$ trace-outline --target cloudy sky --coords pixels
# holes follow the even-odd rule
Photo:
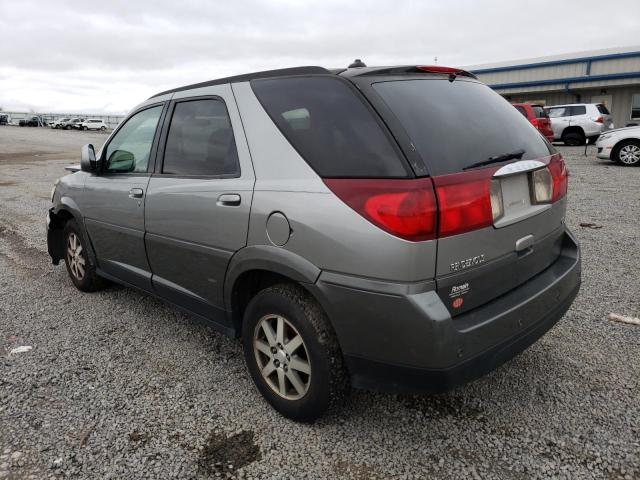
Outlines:
[[[223,76],[288,66],[315,65],[341,68],[358,56],[370,65],[432,63],[435,56],[442,65],[470,65],[569,52],[640,44],[640,0],[535,0],[446,0],[386,0],[331,1],[260,0],[98,0],[94,1],[0,0],[0,106],[6,110],[63,111],[106,113],[123,113],[158,91]]]

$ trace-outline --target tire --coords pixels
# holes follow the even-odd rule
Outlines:
[[[80,290],[84,292],[92,292],[100,289],[105,286],[105,281],[97,275],[95,260],[87,248],[88,243],[87,238],[83,231],[79,228],[75,220],[68,220],[65,225],[63,235],[65,246],[64,250],[65,254],[64,258],[67,271],[74,285]]]
[[[312,422],[318,418],[329,408],[338,404],[348,390],[348,379],[337,339],[328,319],[317,301],[298,284],[278,284],[261,291],[250,301],[244,314],[242,336],[245,359],[249,373],[261,394],[276,410],[286,417],[299,422]],[[271,327],[271,340],[267,334],[265,324]],[[269,373],[265,376],[262,372],[268,369]]]
[[[584,145],[586,139],[583,133],[574,131],[563,134],[562,139],[565,145],[570,146],[579,146]]]
[[[640,141],[636,140],[627,140],[620,142],[612,153],[612,158],[619,164],[625,166],[633,166],[640,165]]]
[[[106,127],[105,126],[101,126],[103,127],[100,127],[100,129],[102,132],[106,131]]]

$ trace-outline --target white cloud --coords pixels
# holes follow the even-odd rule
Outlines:
[[[431,63],[436,54],[441,64],[464,65],[624,45],[637,44],[637,20],[640,16],[640,1],[623,0],[605,5],[596,0],[539,0],[535,2],[451,0],[447,2],[433,1],[376,0],[352,2],[322,1],[184,1],[119,0],[98,2],[20,0],[0,2],[0,101],[3,108],[32,108],[36,110],[123,112],[159,90],[228,75],[273,68],[302,65],[345,66],[357,56],[369,64]]]

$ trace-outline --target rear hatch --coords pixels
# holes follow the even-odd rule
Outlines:
[[[553,137],[553,132],[551,128],[551,122],[548,115],[546,111],[542,106],[538,105],[530,105],[534,113],[535,117],[532,122],[545,137]]]
[[[394,133],[418,176],[430,177],[438,206],[436,283],[439,295],[453,316],[469,311],[519,286],[549,266],[559,256],[564,229],[565,199],[567,175],[563,159],[538,132],[534,126],[505,100],[485,85],[471,78],[451,75],[368,75],[352,79],[370,100]]]
[[[609,130],[614,128],[613,119],[607,107],[603,104],[596,104],[596,108],[602,117],[602,121],[597,120],[598,123],[603,123],[603,131]]]

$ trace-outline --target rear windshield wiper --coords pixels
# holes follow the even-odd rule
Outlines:
[[[519,149],[514,151],[490,157],[486,160],[474,163],[470,165],[463,168],[464,171],[469,169],[483,166],[501,162],[513,159],[521,159],[526,151],[523,149]]]

